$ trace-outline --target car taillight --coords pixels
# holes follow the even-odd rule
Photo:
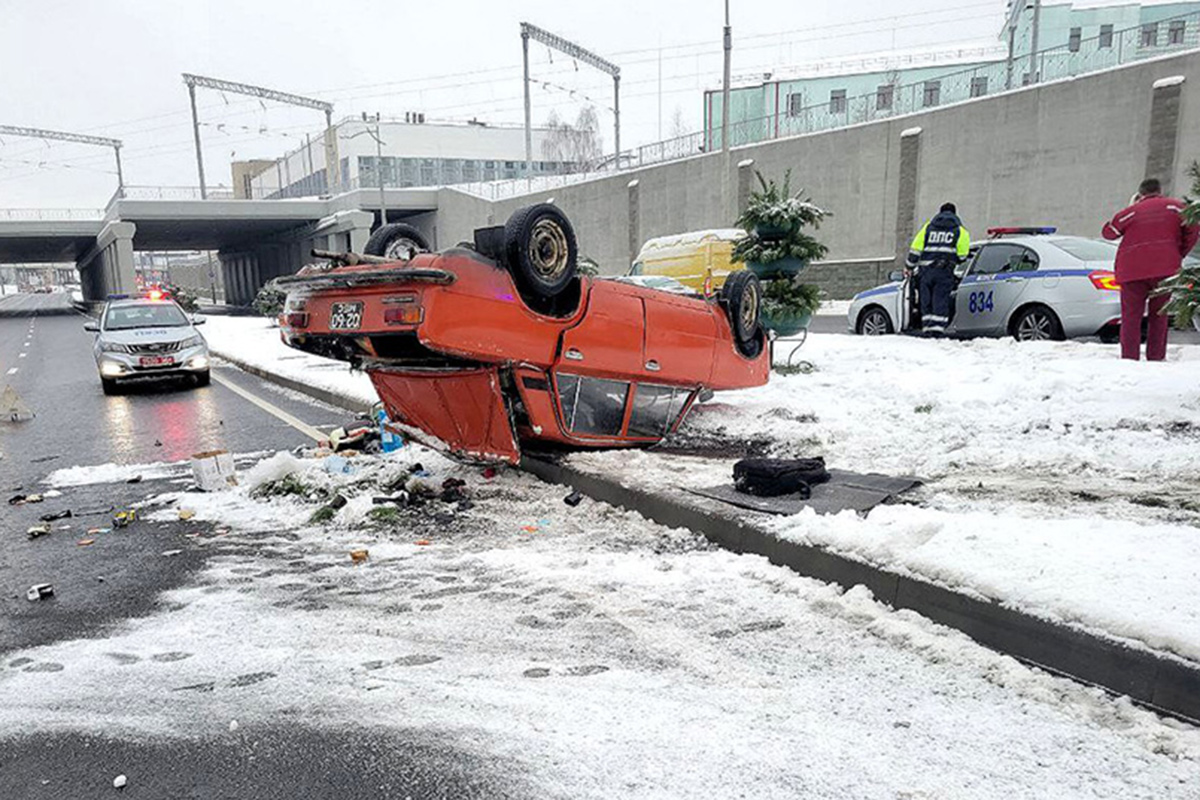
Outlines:
[[[304,312],[289,312],[284,315],[284,322],[286,326],[294,328],[303,328],[308,326],[308,314]]]
[[[406,305],[404,306],[388,308],[384,310],[384,320],[386,324],[397,325],[408,325],[419,324],[423,319],[423,308],[416,305]]]
[[[1110,271],[1096,271],[1089,274],[1089,278],[1096,289],[1103,290],[1120,291],[1120,285],[1116,282],[1115,273]]]

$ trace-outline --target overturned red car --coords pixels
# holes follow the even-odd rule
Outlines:
[[[556,206],[541,204],[516,210],[505,225],[475,230],[474,242],[436,253],[429,252],[419,232],[404,224],[383,225],[370,237],[365,255],[321,253],[331,264],[308,267],[278,282],[289,291],[281,321],[283,341],[298,349],[347,361],[368,373],[391,418],[442,440],[454,454],[487,460],[518,461],[522,444],[582,448],[624,447],[654,444],[678,428],[700,391],[746,388],[765,384],[769,373],[769,348],[758,318],[761,293],[756,277],[745,271],[732,275],[717,298],[681,295],[616,280],[577,275],[577,243],[569,220]]]

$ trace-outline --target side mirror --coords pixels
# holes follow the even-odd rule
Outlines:
[[[100,332],[99,323],[91,321],[84,324],[83,328],[85,332],[98,333]]]
[[[892,282],[899,282],[903,280],[904,276],[902,271],[898,270],[892,270],[888,275],[888,280]]]
[[[192,317],[192,325],[200,325],[205,324],[207,320],[202,314],[197,314]]]

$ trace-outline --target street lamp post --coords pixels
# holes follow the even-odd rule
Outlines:
[[[723,72],[722,111],[722,151],[729,151],[729,113],[730,95],[732,38],[730,21],[729,0],[725,0],[725,22],[723,34],[724,65]]]

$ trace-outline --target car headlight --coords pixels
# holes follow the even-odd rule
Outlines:
[[[184,340],[180,344],[180,348],[188,348],[200,346],[205,342],[200,335],[196,334]]]
[[[102,352],[106,352],[129,353],[128,345],[112,342],[104,342],[103,340],[100,344],[100,348]]]

